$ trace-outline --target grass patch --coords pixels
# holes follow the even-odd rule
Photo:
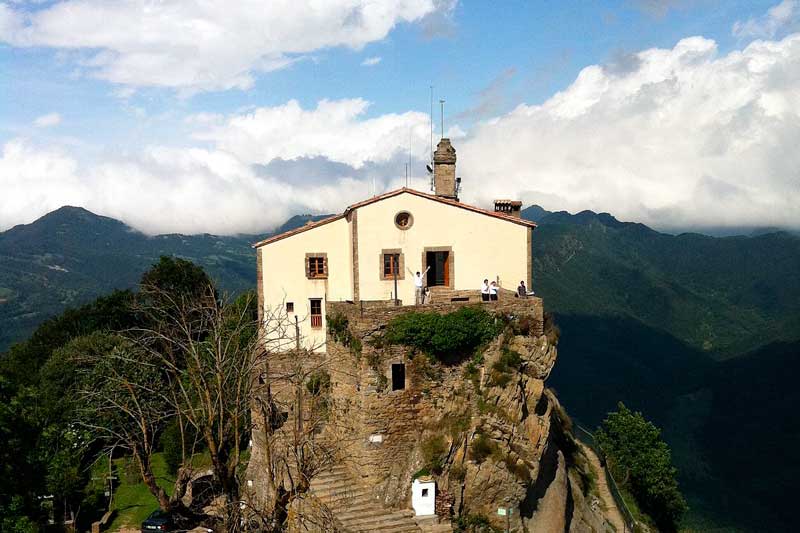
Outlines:
[[[158,508],[158,503],[141,479],[138,473],[138,468],[133,459],[128,457],[123,457],[113,461],[114,473],[119,479],[119,484],[115,489],[114,498],[111,509],[116,511],[114,518],[108,529],[114,531],[126,526],[138,529],[143,521],[154,511]],[[158,483],[169,495],[174,485],[174,477],[168,473],[168,467],[163,453],[157,453],[152,456],[152,467]],[[108,464],[105,460],[100,468],[100,475],[105,476],[108,471]],[[97,477],[94,472],[92,477]]]
[[[448,445],[446,439],[441,435],[434,435],[424,440],[421,445],[421,450],[425,464],[424,468],[435,474],[441,474],[444,466],[444,461],[448,451]]]
[[[109,525],[108,530],[115,531],[125,527],[138,529],[143,521],[154,511],[158,508],[158,503],[141,479],[137,465],[131,457],[124,457],[113,460],[113,474],[118,478],[114,490],[114,499],[111,508],[115,512],[113,520]],[[170,474],[164,454],[160,452],[152,455],[152,468],[157,480],[157,484],[169,494],[174,487],[174,476]],[[92,469],[92,479],[90,489],[102,491],[104,481],[108,474],[108,461],[100,459]],[[194,469],[203,469],[209,467],[211,463],[208,452],[194,455],[191,462]]]

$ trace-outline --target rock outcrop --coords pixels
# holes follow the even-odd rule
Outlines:
[[[321,365],[331,378],[325,402],[328,418],[321,434],[336,444],[336,472],[352,481],[353,490],[368,493],[373,503],[384,508],[387,515],[411,508],[411,483],[417,475],[431,475],[436,482],[436,514],[442,519],[464,524],[489,524],[500,529],[509,525],[513,531],[536,531],[605,532],[607,522],[593,492],[589,464],[570,433],[570,421],[545,383],[557,359],[557,329],[544,322],[540,299],[512,299],[501,306],[485,307],[505,324],[502,333],[477,353],[442,362],[406,346],[390,345],[382,341],[383,331],[390,319],[410,309],[385,306],[365,310],[363,305],[328,303],[328,317],[339,316],[340,332],[329,332],[327,350]],[[255,447],[250,466],[251,478],[257,479],[260,453]],[[424,306],[424,311],[452,312],[458,305]],[[498,508],[509,509],[503,517]]]

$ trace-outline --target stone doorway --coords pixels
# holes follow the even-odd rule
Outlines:
[[[394,363],[391,365],[392,387],[392,391],[403,390],[405,389],[405,365],[402,363]]]
[[[452,251],[448,248],[446,249],[426,249],[424,255],[424,268],[429,268],[426,281],[429,287],[441,286],[452,287],[452,272],[453,268],[452,261]]]

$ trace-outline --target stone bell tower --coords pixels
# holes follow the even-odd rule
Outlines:
[[[434,188],[436,196],[457,200],[457,190],[458,182],[455,171],[456,163],[456,152],[450,142],[449,138],[442,138],[438,144],[433,156],[434,170]]]

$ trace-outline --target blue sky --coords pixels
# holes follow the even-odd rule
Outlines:
[[[656,48],[676,55],[679,42],[697,35],[705,40],[690,42],[711,70],[725,69],[753,42],[779,43],[794,53],[799,8],[794,1],[630,0],[615,2],[501,2],[407,0],[401,8],[386,8],[377,22],[360,12],[357,0],[341,0],[344,17],[333,8],[313,18],[299,1],[257,19],[252,12],[228,13],[223,5],[217,13],[193,12],[192,1],[155,19],[143,15],[147,3],[128,0],[111,9],[96,0],[0,3],[0,145],[4,145],[4,186],[24,190],[0,221],[2,227],[29,221],[63,201],[79,202],[148,231],[255,231],[280,222],[280,218],[299,211],[336,211],[358,195],[341,192],[361,188],[392,187],[411,135],[415,184],[424,184],[424,117],[429,111],[429,85],[435,85],[435,99],[446,98],[446,123],[458,150],[468,147],[466,177],[491,180],[485,194],[507,191],[550,208],[607,210],[663,227],[733,225],[736,220],[754,224],[800,225],[800,215],[792,210],[777,219],[743,204],[756,188],[725,173],[738,152],[730,151],[729,159],[706,156],[709,141],[722,133],[708,131],[700,145],[672,155],[664,145],[667,160],[685,156],[686,197],[705,192],[716,198],[723,183],[738,216],[692,216],[681,198],[643,197],[660,193],[641,184],[661,180],[647,175],[647,161],[581,161],[587,175],[560,190],[529,184],[542,169],[521,150],[509,150],[507,165],[522,171],[515,178],[494,177],[474,161],[498,157],[492,123],[534,130],[564,126],[541,115],[560,91],[576,105],[586,90],[601,95],[591,101],[595,107],[615,97],[613,87],[636,83],[638,96],[651,86],[656,57],[646,70],[639,54]],[[218,209],[216,227],[201,223],[197,215],[175,203],[172,216],[138,215],[123,206],[130,194],[114,188],[114,182],[133,178],[144,184],[156,179],[155,189],[177,196],[196,180],[211,194],[224,194],[231,180],[262,180],[270,198],[281,198],[269,217],[261,218],[255,204],[247,218]],[[593,140],[601,125],[583,120],[592,113],[608,123],[608,113],[581,107],[581,122],[570,112],[571,125],[560,131],[566,143]],[[330,152],[308,140],[318,133],[305,125],[338,120],[338,112],[347,115],[341,146]],[[766,91],[759,72],[729,66],[737,76],[754,77],[751,95],[706,124],[724,125]],[[770,119],[756,134],[764,138],[787,126],[793,132],[798,120],[772,100],[760,102]],[[286,120],[286,131],[241,140],[264,120],[283,121],[281,111],[293,99],[306,114]],[[585,194],[585,183],[600,183],[620,166],[637,178],[630,188],[640,196],[631,199],[623,181],[604,187],[618,192]],[[316,175],[301,183],[291,183],[268,171],[286,159]],[[796,182],[778,174],[760,201],[767,205],[772,195],[797,194]],[[796,61],[778,66],[792,81],[779,96],[784,103],[796,98]],[[551,180],[569,182],[573,175],[557,161],[541,161]],[[652,117],[626,108],[626,120],[639,118],[657,140],[662,135]],[[663,79],[693,79],[701,75],[690,60]],[[677,96],[661,103],[690,113],[698,98]],[[593,65],[605,74],[581,90],[579,74]],[[308,147],[259,151],[258,143],[274,143],[278,140]],[[772,169],[773,150],[754,156],[753,167]],[[342,102],[342,110],[320,113],[314,111],[321,101]],[[186,162],[182,150],[205,150],[202,163]],[[367,135],[393,136],[394,142],[371,143]],[[484,191],[474,186],[469,199],[485,203]],[[105,196],[80,190],[97,189],[100,182]],[[173,176],[176,167],[185,173],[182,181]],[[357,98],[370,104],[344,105]],[[149,203],[144,194],[136,208]],[[318,193],[312,201],[297,198]]]
[[[102,143],[120,137],[119,142],[151,142],[165,134],[178,143],[185,132],[174,127],[174,117],[200,112],[229,113],[249,106],[278,105],[295,98],[306,108],[320,100],[359,97],[372,101],[369,116],[412,109],[429,112],[429,85],[435,85],[435,99],[446,98],[446,115],[458,115],[479,105],[481,92],[499,78],[505,81],[495,110],[498,114],[520,103],[538,103],[567,86],[584,66],[612,61],[619,55],[653,47],[670,47],[682,38],[698,34],[716,40],[722,53],[738,45],[730,30],[734,22],[764,13],[775,1],[636,2],[627,0],[619,2],[566,1],[562,2],[521,1],[494,3],[476,1],[457,4],[448,21],[431,21],[442,32],[429,36],[424,28],[406,22],[393,29],[386,39],[356,49],[337,47],[320,51],[286,69],[259,75],[256,86],[250,90],[214,91],[183,99],[168,89],[146,90],[125,101],[115,95],[116,85],[77,75],[75,64],[59,56],[59,50],[38,47],[18,48],[6,45],[0,48],[0,64],[7,75],[0,79],[3,97],[1,111],[4,140],[24,130],[35,118],[49,112],[59,112],[65,120],[60,133]],[[168,134],[161,123],[147,129],[133,109],[140,108],[153,117],[169,112]],[[367,69],[360,64],[369,57],[381,57],[380,64]],[[468,125],[471,118],[460,115],[457,123]]]

